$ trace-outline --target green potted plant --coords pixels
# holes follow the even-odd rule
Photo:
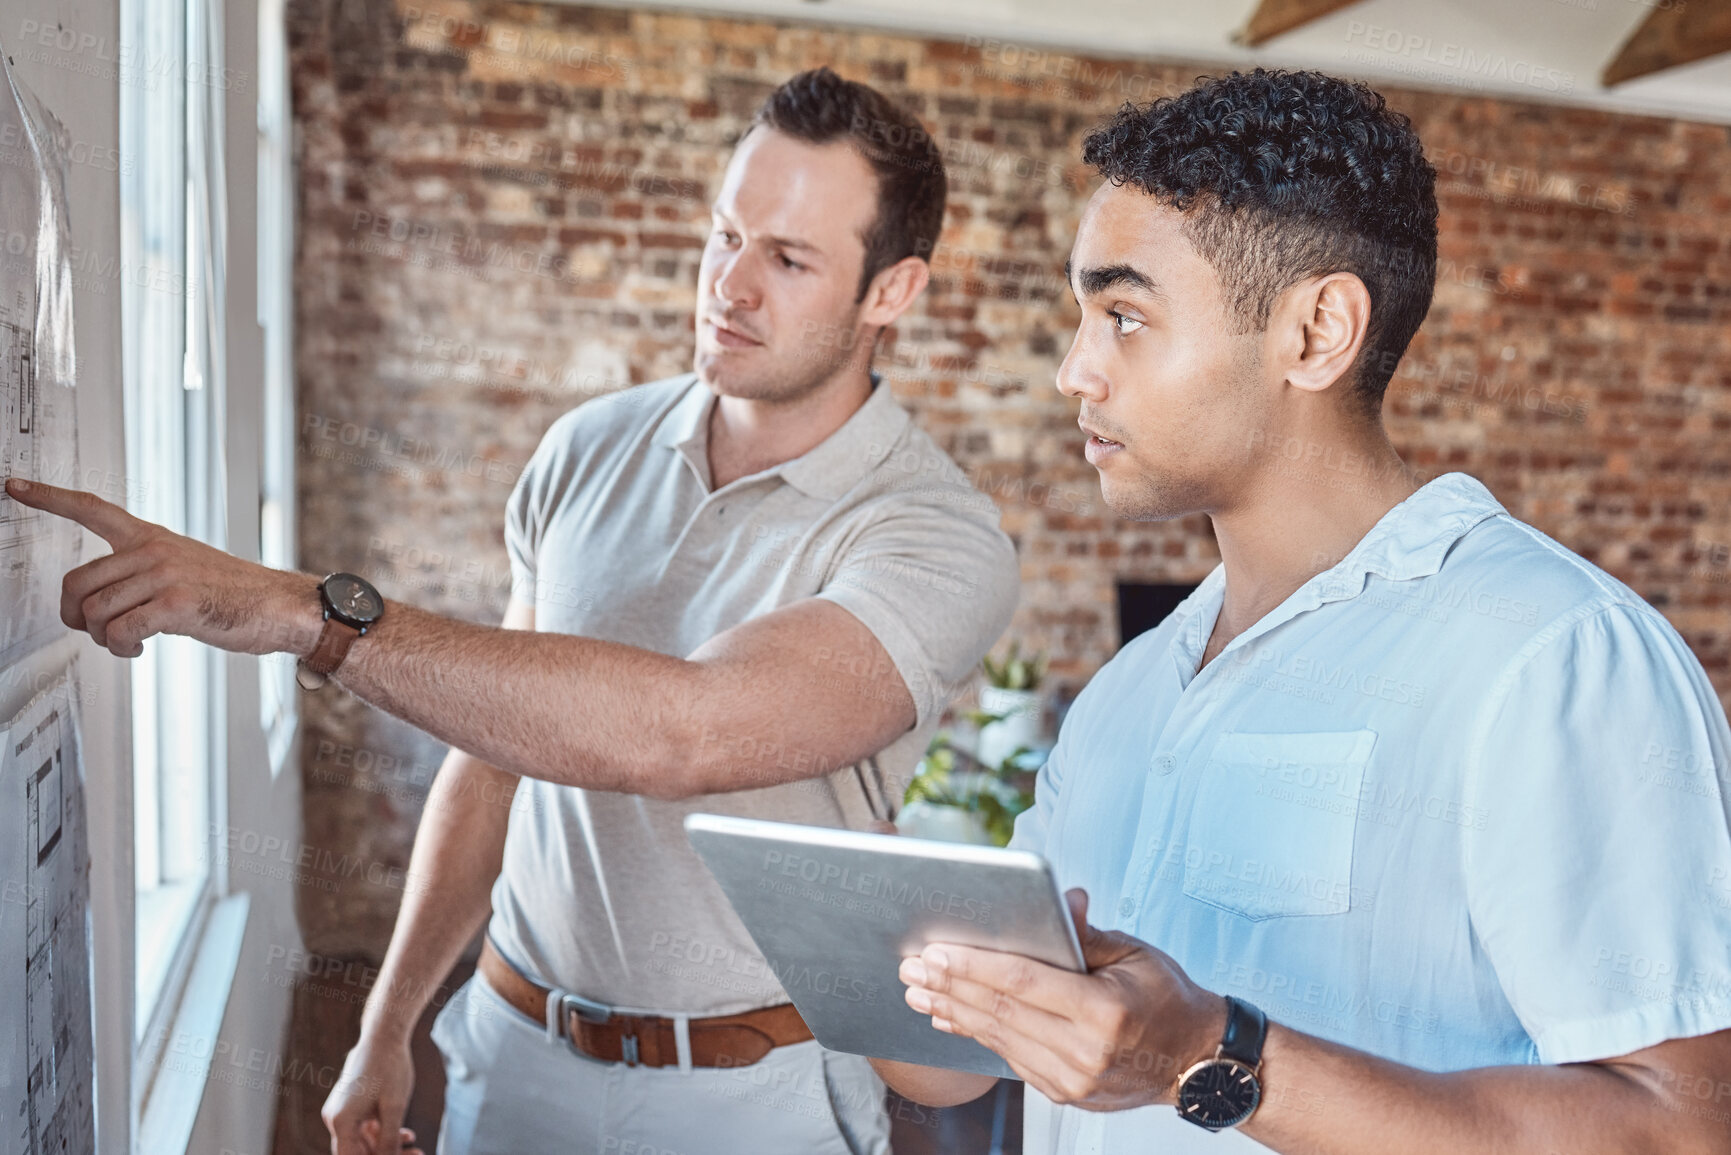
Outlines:
[[[1019,641],[1013,639],[1000,659],[995,661],[989,654],[981,661],[987,684],[981,687],[979,705],[982,713],[998,720],[981,727],[977,754],[980,761],[993,766],[999,765],[1019,747],[1032,747],[1037,744],[1043,719],[1043,697],[1039,690],[1046,671],[1047,657],[1043,651],[1024,658]]]
[[[954,743],[948,731],[940,731],[932,740],[905,793],[897,824],[903,835],[1003,847],[1010,840],[1016,816],[1032,804],[1034,771],[1023,763],[1030,750],[1021,746],[995,766],[989,766]],[[981,733],[1003,724],[1000,720],[980,713]]]

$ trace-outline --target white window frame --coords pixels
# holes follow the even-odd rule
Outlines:
[[[121,76],[123,392],[129,507],[138,516],[226,549],[224,240],[226,233],[223,94],[203,66],[223,59],[222,7],[218,0],[121,0],[122,41],[134,47],[140,66]],[[135,992],[132,1103],[135,1135],[213,903],[228,890],[217,838],[226,815],[225,655],[190,639],[162,635],[151,639],[131,668],[134,787]]]
[[[295,569],[295,515],[293,333],[292,285],[294,252],[295,154],[283,0],[260,0],[258,48],[258,321],[263,331],[264,363],[260,491],[259,554],[262,564],[279,569]],[[289,757],[298,723],[298,692],[293,654],[275,653],[260,658],[260,709],[273,779]]]

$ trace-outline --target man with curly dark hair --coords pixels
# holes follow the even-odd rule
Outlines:
[[[1436,257],[1434,174],[1409,123],[1368,88],[1318,74],[1256,71],[1207,81],[1179,97],[1124,110],[1086,141],[1083,157],[1106,177],[1082,217],[1069,272],[1083,315],[1058,386],[1079,400],[1087,454],[1115,511],[1140,521],[1207,513],[1223,562],[1161,625],[1123,648],[1076,700],[1011,845],[1044,853],[1069,891],[1088,974],[1075,974],[1010,954],[940,944],[903,963],[909,1006],[997,1051],[1028,1084],[1026,1152],[1588,1153],[1731,1151],[1731,728],[1699,663],[1666,620],[1622,583],[1511,516],[1477,480],[1457,471],[1424,482],[1398,456],[1380,424],[1380,395],[1430,304]],[[958,1103],[990,1086],[985,1077],[879,1061],[885,1080],[925,1103]]]

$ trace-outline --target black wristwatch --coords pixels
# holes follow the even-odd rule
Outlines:
[[[1252,1117],[1261,1100],[1259,1071],[1267,1027],[1266,1016],[1257,1006],[1227,995],[1228,1015],[1225,1031],[1214,1056],[1195,1063],[1180,1076],[1176,1107],[1182,1118],[1213,1132],[1242,1125]]]
[[[298,683],[306,690],[319,689],[343,662],[352,643],[367,632],[383,616],[384,600],[375,588],[363,578],[352,574],[339,572],[328,575],[318,586],[323,608],[324,625],[313,652],[299,662],[296,674]]]

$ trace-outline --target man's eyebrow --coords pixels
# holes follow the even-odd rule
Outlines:
[[[823,251],[821,247],[811,242],[794,237],[772,236],[765,238],[771,243],[780,248],[806,251],[822,255]],[[731,224],[731,219],[724,209],[718,204],[712,204],[711,215]]]
[[[781,248],[807,251],[821,254],[822,249],[813,243],[796,238],[776,236],[772,236],[768,238],[772,243]]]
[[[1164,300],[1166,295],[1152,278],[1129,264],[1120,263],[1106,266],[1085,268],[1074,276],[1080,295],[1097,295],[1117,286],[1124,285],[1141,291],[1152,297]],[[1067,281],[1071,279],[1071,267],[1067,260],[1065,269]]]

